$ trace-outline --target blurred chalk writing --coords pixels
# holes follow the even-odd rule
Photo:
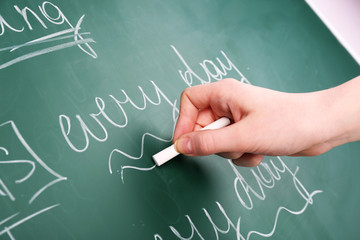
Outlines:
[[[0,214],[0,230],[0,235],[7,234],[12,240],[14,238],[11,233],[12,229],[36,216],[45,212],[59,205],[60,204],[51,205],[39,210],[33,210],[30,206],[26,211],[33,211],[26,216],[20,211],[11,212],[12,209],[17,209],[19,205],[30,205],[44,192],[58,182],[68,179],[61,175],[48,166],[33,150],[26,141],[13,121],[10,121],[0,124],[0,136],[8,136],[5,138],[0,138],[0,198],[1,206],[8,206],[7,208],[2,207]]]
[[[6,36],[7,31],[20,34],[35,30],[33,26],[35,23],[32,21],[36,20],[36,26],[41,29],[35,29],[39,32],[43,32],[40,36],[34,39],[29,39],[28,41],[9,46],[2,46],[0,49],[0,53],[2,56],[0,64],[0,69],[3,69],[19,62],[45,54],[76,46],[91,57],[98,58],[96,53],[89,43],[95,43],[94,39],[90,37],[91,32],[80,32],[82,23],[84,19],[85,15],[82,15],[75,24],[72,24],[58,6],[53,3],[45,0],[37,9],[32,9],[26,6],[20,7],[16,5],[13,6],[14,10],[13,14],[24,21],[24,26],[16,26],[2,16],[0,11],[0,37]],[[57,25],[63,28],[56,32],[49,32],[48,25]],[[25,54],[21,53],[17,55],[18,49],[29,49]]]

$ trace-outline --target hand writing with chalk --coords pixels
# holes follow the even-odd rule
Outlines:
[[[179,153],[175,148],[175,144],[174,144],[169,147],[163,150],[156,154],[152,157],[155,162],[158,166],[160,166],[178,155],[179,155]],[[226,126],[230,124],[230,119],[226,118],[227,117],[223,117],[219,119],[200,129],[201,130],[212,130],[219,129]]]
[[[227,79],[218,82],[187,88],[181,95],[180,112],[174,135],[175,151],[191,156],[201,156],[213,154],[217,154],[225,158],[232,159],[236,165],[251,167],[260,164],[264,155],[281,156],[313,156],[321,154],[339,145],[349,142],[360,140],[360,76],[350,81],[334,88],[316,92],[306,93],[287,93],[275,91],[241,83],[235,80]],[[228,117],[233,123],[226,127],[214,130],[196,131],[222,117]]]

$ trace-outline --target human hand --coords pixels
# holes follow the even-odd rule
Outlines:
[[[241,83],[232,79],[226,79],[218,82],[188,88],[182,93],[179,117],[174,134],[175,149],[179,152],[191,156],[199,156],[216,154],[233,160],[236,165],[245,166],[257,166],[262,160],[265,155],[280,156],[312,156],[321,154],[340,144],[350,141],[358,140],[360,135],[359,125],[351,115],[349,111],[343,111],[347,104],[355,99],[360,100],[357,96],[343,90],[353,87],[348,83],[335,88],[323,91],[308,93],[289,93],[279,92]],[[229,126],[216,130],[196,131],[223,116],[230,118],[234,122]],[[359,92],[360,83],[359,76],[355,84]],[[359,119],[360,108],[356,108],[358,119]]]

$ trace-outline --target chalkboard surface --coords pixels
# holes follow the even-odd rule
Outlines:
[[[5,0],[0,2],[0,239],[267,239],[357,239],[360,233],[358,225],[360,193],[357,177],[360,166],[360,143],[346,144],[318,157],[305,158],[269,157],[257,168],[236,168],[228,161],[215,156],[196,158],[180,156],[161,167],[156,167],[151,156],[169,145],[178,113],[180,92],[187,87],[232,77],[247,83],[287,92],[315,91],[335,86],[360,74],[360,68],[307,5],[301,1],[262,0],[152,1],[143,0],[129,1],[105,0],[100,1],[36,0],[29,1]]]

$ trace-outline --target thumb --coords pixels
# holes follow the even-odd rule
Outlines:
[[[175,150],[186,155],[195,156],[202,156],[209,155],[222,152],[247,152],[248,145],[246,140],[244,137],[244,128],[242,125],[241,121],[226,127],[220,129],[212,130],[196,131],[189,133],[185,134],[178,139],[175,143]]]

